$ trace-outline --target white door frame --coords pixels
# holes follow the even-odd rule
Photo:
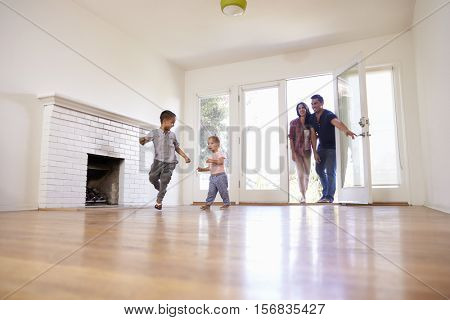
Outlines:
[[[402,99],[402,91],[400,75],[401,73],[401,67],[400,63],[389,63],[385,64],[373,64],[366,66],[366,71],[391,69],[392,73],[393,97],[396,131],[396,136],[398,151],[401,180],[399,188],[373,186],[372,195],[373,193],[373,201],[387,203],[392,202],[396,203],[401,202],[405,202],[411,205],[411,198],[409,180],[409,167],[407,153],[407,142],[406,138],[404,110]]]
[[[239,111],[241,132],[240,141],[240,166],[239,201],[247,203],[289,203],[289,193],[288,189],[289,181],[287,162],[288,151],[287,134],[285,131],[287,128],[287,115],[286,92],[286,80],[248,85],[243,85],[239,87]],[[243,169],[246,160],[244,135],[245,133],[245,92],[254,90],[278,87],[278,117],[280,132],[279,138],[280,148],[280,185],[278,190],[246,190],[246,175]]]
[[[229,125],[232,126],[237,121],[236,118],[237,112],[235,107],[236,103],[232,100],[236,98],[235,89],[226,89],[224,90],[219,90],[207,93],[200,93],[196,94],[195,99],[196,103],[195,114],[194,146],[194,157],[195,171],[199,162],[199,156],[200,154],[199,145],[201,122],[200,124],[201,118],[200,114],[201,110],[200,106],[199,99],[224,95],[229,95]],[[229,176],[229,189],[230,201],[233,202],[238,203],[238,193],[235,188],[238,184],[238,173],[236,161],[238,157],[233,155],[238,154],[236,151],[236,142],[237,138],[233,138],[229,140],[230,148],[228,156],[231,158],[226,160],[230,162],[231,172],[226,172]],[[193,189],[192,194],[193,198],[193,202],[204,202],[207,196],[208,190],[200,190],[200,176],[204,175],[209,177],[209,172],[200,173],[196,171],[193,177]],[[219,195],[217,195],[215,202],[220,202],[221,200]]]
[[[387,63],[366,66],[366,69],[391,67],[393,71],[393,79],[395,108],[397,116],[397,135],[400,161],[400,165],[402,170],[402,200],[404,196],[406,201],[411,205],[411,189],[409,175],[409,166],[407,156],[407,152],[406,129],[402,97],[401,72],[401,63]],[[242,95],[242,87],[251,88],[266,87],[279,82],[284,82],[284,88],[286,88],[286,80],[282,80],[259,84],[239,86],[238,85],[222,90],[210,91],[205,94],[196,94],[195,99],[196,106],[195,111],[195,124],[194,137],[196,137],[194,145],[194,163],[198,164],[199,147],[198,143],[200,123],[200,116],[199,97],[207,97],[225,94],[229,94],[230,102],[230,126],[241,126],[243,109],[241,104],[243,99],[239,100]],[[248,202],[240,199],[239,183],[243,184],[241,173],[242,163],[241,159],[243,151],[241,143],[242,135],[242,130],[238,130],[229,141],[231,142],[231,152],[232,156],[230,165],[232,169],[232,177],[229,182],[229,189],[231,201],[239,204],[240,201]],[[203,202],[206,197],[207,191],[199,189],[199,183],[198,174],[195,174],[194,179],[193,202]],[[338,98],[336,90],[336,74],[341,73],[347,69],[352,65],[356,65],[357,59],[345,67],[339,69],[334,72],[334,92],[336,109],[336,113],[339,117],[339,111],[337,101]],[[392,194],[392,189],[383,193],[383,196],[376,196],[377,190],[375,191],[374,200],[383,198],[387,202],[391,201],[398,202],[398,198]],[[337,151],[337,186],[341,186],[340,167],[340,158]],[[339,138],[340,132],[336,130],[336,142],[338,150]],[[288,129],[287,112],[284,127]],[[338,187],[337,189],[339,200],[341,199]],[[365,88],[365,76],[363,80]],[[286,140],[286,151],[288,145]],[[366,166],[370,171],[370,166]],[[358,134],[361,132],[354,132]],[[289,199],[285,201],[288,203]]]
[[[340,136],[345,133],[340,132],[337,128],[335,129],[336,145],[336,190],[338,194],[339,203],[347,203],[372,204],[372,188],[370,164],[370,154],[369,131],[370,121],[364,121],[365,123],[361,130],[354,133],[359,134],[361,133],[365,135],[354,138],[357,139],[363,139],[364,184],[364,186],[352,187],[342,187],[341,165],[341,149]],[[357,66],[358,70],[360,103],[361,113],[361,119],[368,119],[367,97],[366,90],[365,67],[360,55],[349,64],[336,70],[333,75],[333,80],[335,96],[336,114],[339,118],[339,104],[338,81],[338,77],[347,70]],[[349,123],[345,124],[350,127]]]

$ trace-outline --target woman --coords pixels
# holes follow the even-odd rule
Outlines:
[[[305,204],[306,200],[305,196],[308,187],[311,162],[312,142],[311,144],[312,129],[309,124],[310,112],[307,106],[304,102],[300,102],[297,106],[296,110],[299,117],[290,122],[289,136],[292,155],[292,160],[296,163],[299,186],[301,197],[300,202]]]

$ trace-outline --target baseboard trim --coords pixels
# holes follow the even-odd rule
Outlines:
[[[375,202],[371,205],[376,206],[411,206],[406,202]]]
[[[245,206],[322,206],[326,205],[343,206],[411,206],[405,202],[378,202],[371,204],[344,203],[338,203],[340,202],[332,203],[267,203],[245,202],[241,202],[237,205]],[[203,205],[205,202],[193,202],[192,205]],[[224,203],[220,202],[214,202],[213,206],[214,205],[220,205]],[[232,203],[234,205],[236,205],[233,201]]]
[[[6,204],[4,205],[0,205],[0,212],[6,212],[25,211],[29,211],[38,210],[38,205],[36,204],[28,204],[10,205]]]
[[[424,205],[424,206],[429,208],[435,210],[445,213],[450,214],[450,207],[436,206],[426,202]]]
[[[341,205],[338,203],[267,203],[247,202],[239,202],[239,204],[234,203],[236,202],[231,202],[232,205],[243,206],[311,206],[336,205],[334,206]],[[193,202],[192,205],[202,205],[206,202]],[[213,205],[221,205],[224,203],[222,202],[214,202]]]
[[[204,202],[193,202],[192,205],[196,206],[203,205],[206,203]],[[215,202],[211,205],[223,205],[223,202]],[[235,202],[231,202],[231,205],[236,205],[236,203]]]
[[[98,211],[102,210],[104,211],[120,209],[142,209],[153,208],[153,205],[140,206],[136,205],[112,205],[108,206],[104,205],[106,206],[93,206],[71,207],[50,207],[46,208],[44,207],[37,209],[40,211]]]

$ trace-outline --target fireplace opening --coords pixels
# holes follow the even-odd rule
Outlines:
[[[87,176],[86,191],[86,200],[85,205],[88,206],[111,205],[119,205],[120,169],[124,159],[88,154]]]

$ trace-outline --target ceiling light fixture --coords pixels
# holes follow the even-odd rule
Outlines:
[[[247,6],[247,1],[245,0],[221,0],[221,8],[223,13],[228,16],[238,16],[242,15],[245,11]]]

